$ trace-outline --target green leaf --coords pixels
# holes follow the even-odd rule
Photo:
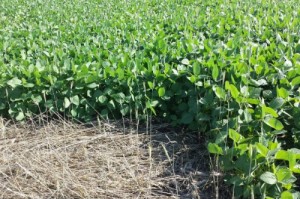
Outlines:
[[[236,131],[232,129],[229,129],[229,136],[234,142],[239,143],[244,137]]]
[[[116,106],[113,100],[110,100],[107,105],[111,110],[113,110],[117,107]]]
[[[258,153],[262,155],[263,157],[267,157],[269,150],[268,148],[261,143],[256,143],[255,145]]]
[[[16,86],[22,85],[22,81],[16,77],[12,78],[11,80],[7,81],[7,84],[13,88],[18,87]]]
[[[225,100],[226,96],[226,93],[224,89],[218,86],[215,86],[214,89],[214,91],[217,97],[221,99]]]
[[[293,174],[293,173],[289,168],[285,167],[279,167],[276,171],[276,175],[278,182],[279,182],[286,185],[286,184],[290,184],[295,182],[297,179]]]
[[[272,185],[277,183],[277,180],[275,174],[270,172],[267,172],[263,173],[260,177],[261,180],[268,184]]]
[[[156,112],[152,105],[150,101],[147,101],[146,103],[146,107],[151,110],[151,111],[155,116],[156,114]]]
[[[90,83],[92,84],[88,84],[87,87],[90,88],[95,88],[99,86],[99,85],[95,83]]]
[[[291,85],[294,86],[298,85],[299,83],[300,85],[300,76],[297,76],[299,77],[295,77],[291,82]]]
[[[212,76],[215,81],[217,81],[217,79],[219,75],[219,69],[217,65],[214,65],[212,71]]]
[[[273,128],[277,130],[282,130],[284,127],[282,123],[278,120],[274,118],[270,117],[266,117],[264,120],[264,123]]]
[[[267,114],[269,114],[276,118],[278,117],[278,116],[277,112],[273,109],[269,107],[266,107],[264,104],[262,107],[262,111],[263,111]]]
[[[125,105],[126,106],[122,106],[120,111],[122,115],[123,116],[127,115],[129,111],[129,106]]]
[[[186,59],[184,59],[180,62],[185,65],[189,65],[189,60],[185,58]]]
[[[16,120],[19,121],[23,120],[25,117],[24,113],[21,111],[20,111],[16,117]]]
[[[289,96],[289,92],[284,88],[277,88],[277,97],[281,97],[281,98],[285,99]]]
[[[120,68],[119,67],[116,71],[118,75],[118,79],[121,80],[123,80],[125,76],[124,74],[124,70]]]
[[[147,82],[150,89],[153,89],[154,88],[154,84],[151,82],[149,81]]]
[[[226,81],[225,85],[225,89],[229,90],[233,98],[235,99],[239,96],[239,92],[237,88],[232,84],[231,84]]]
[[[208,146],[208,151],[213,154],[217,154],[222,155],[223,153],[223,152],[222,148],[217,145],[218,144],[213,143],[209,143]]]
[[[285,191],[281,193],[281,198],[279,199],[294,199],[293,194],[288,191]]]
[[[222,131],[218,133],[216,138],[215,141],[216,144],[220,144],[220,143],[224,142],[224,141],[227,137],[228,136],[228,132],[226,131]]]
[[[163,97],[165,94],[165,88],[164,87],[160,87],[158,90],[159,97]]]
[[[113,94],[112,96],[115,100],[117,102],[120,104],[124,103],[125,99],[125,97],[124,93],[120,92],[116,94]]]
[[[72,96],[70,99],[71,103],[72,103],[77,106],[80,104],[80,100],[78,95],[74,95],[76,96]]]
[[[283,150],[279,150],[275,155],[275,159],[278,160],[288,160],[289,156],[289,153],[287,151]]]
[[[193,74],[196,76],[200,75],[201,68],[198,62],[195,62],[193,65]]]
[[[276,98],[272,100],[269,105],[270,105],[270,107],[274,109],[278,109],[282,107],[282,106],[285,102],[286,101],[282,98]]]
[[[107,101],[107,97],[105,95],[101,95],[103,96],[98,97],[98,101],[103,104],[104,103]]]
[[[78,116],[77,115],[77,113],[76,109],[72,109],[71,111],[71,115],[74,117]]]
[[[43,101],[42,97],[39,95],[33,95],[31,98],[36,105],[37,103],[37,105]]]
[[[26,83],[22,85],[26,88],[33,88],[35,85],[32,83]]]
[[[0,102],[0,110],[2,110],[6,108],[6,107],[5,103]]]
[[[71,104],[70,100],[66,97],[64,99],[64,108],[68,108]]]

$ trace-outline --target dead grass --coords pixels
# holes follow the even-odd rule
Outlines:
[[[71,123],[61,119],[49,122],[42,121],[42,123],[19,124],[5,123],[1,118],[0,128],[0,198],[92,198],[214,198],[211,182],[212,178],[209,172],[209,163],[205,154],[198,143],[186,143],[185,139],[179,138],[175,131],[161,132],[159,130],[168,131],[166,127],[157,126],[150,135],[142,132],[136,132],[117,123],[101,123],[89,126]]]

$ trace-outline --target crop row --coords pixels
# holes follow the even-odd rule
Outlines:
[[[211,140],[207,148],[212,153],[224,157],[220,163],[229,174],[234,173],[239,177],[228,176],[228,182],[236,187],[235,195],[247,198],[251,194],[264,194],[271,197],[296,197],[296,176],[300,172],[299,168],[300,151],[292,148],[299,148],[300,119],[300,10],[297,1],[277,1],[257,0],[237,1],[215,0],[211,1],[191,0],[182,1],[176,0],[89,1],[79,0],[72,1],[4,0],[0,3],[0,72],[0,115],[21,120],[44,111],[61,113],[69,117],[87,121],[92,120],[97,116],[106,118],[132,117],[143,120],[149,113],[177,125],[185,125],[206,134]],[[283,183],[281,172],[290,176]],[[282,153],[291,154],[291,159],[284,159]]]

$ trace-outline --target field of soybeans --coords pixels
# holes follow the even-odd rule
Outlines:
[[[0,131],[1,135],[0,184],[0,198],[163,198],[222,198],[226,188],[226,197],[238,198],[287,199],[300,199],[300,2],[295,0],[104,0],[0,0]],[[207,180],[205,185],[200,183],[201,177],[193,178],[190,188],[180,191],[187,181],[179,178],[175,171],[180,161],[174,150],[175,136],[178,143],[185,141],[200,146],[203,156],[195,152],[193,158],[195,168],[201,167],[204,158]],[[164,180],[154,173],[153,168],[160,168],[163,174],[163,169],[169,168],[173,180]],[[104,162],[108,164],[94,176],[90,172]],[[60,176],[51,181],[55,175],[48,176],[46,168]],[[72,163],[76,171],[66,159],[73,157],[73,152],[77,154]],[[165,157],[164,162],[156,162],[158,156]],[[152,138],[164,143],[155,145]],[[113,149],[104,156],[104,149]],[[60,170],[55,161],[64,168]],[[13,151],[17,159],[10,156]],[[205,195],[206,190],[212,196]],[[178,144],[178,148],[185,146]]]

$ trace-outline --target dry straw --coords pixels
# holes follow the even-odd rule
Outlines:
[[[150,136],[142,133],[138,133],[115,124],[103,123],[89,126],[72,123],[61,119],[49,122],[42,121],[43,125],[34,123],[21,125],[6,122],[1,118],[0,125],[1,134],[0,145],[0,198],[92,198],[200,198],[204,193],[200,192],[200,188],[208,184],[211,177],[196,170],[195,165],[200,165],[194,160],[200,160],[200,156],[196,158],[189,155],[187,147],[174,141],[176,136],[170,132],[167,137],[165,133],[154,133]]]

